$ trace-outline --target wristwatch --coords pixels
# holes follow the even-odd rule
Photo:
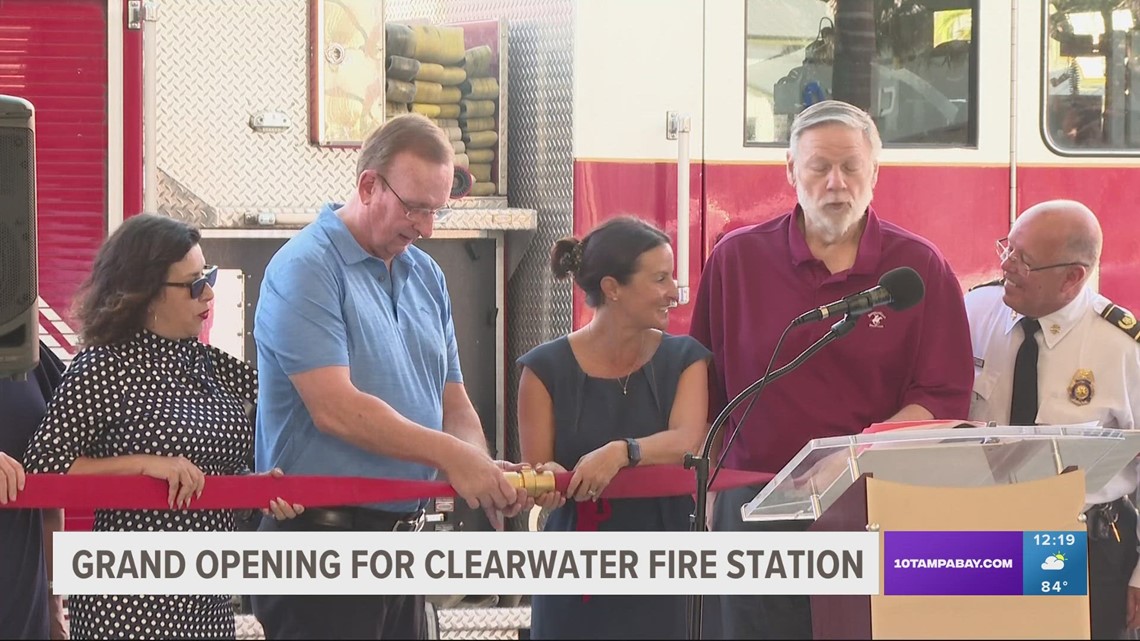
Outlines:
[[[641,462],[641,449],[636,439],[632,438],[626,438],[625,440],[627,447],[627,452],[629,463],[629,467],[635,467]]]

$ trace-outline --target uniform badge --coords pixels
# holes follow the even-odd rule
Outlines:
[[[1092,371],[1087,369],[1078,369],[1074,375],[1072,380],[1068,388],[1068,393],[1070,401],[1077,405],[1082,406],[1089,404],[1093,398],[1094,392],[1094,376]]]
[[[1060,333],[1061,329],[1061,328],[1058,324],[1054,323],[1050,326],[1049,330],[1052,335],[1056,335]]]
[[[1124,314],[1118,322],[1119,325],[1122,329],[1129,330],[1136,326],[1137,322],[1135,317],[1129,312],[1125,312]]]

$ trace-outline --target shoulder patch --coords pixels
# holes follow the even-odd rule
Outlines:
[[[1100,316],[1120,329],[1136,341],[1140,342],[1140,323],[1138,323],[1136,317],[1128,310],[1119,306],[1109,303]]]
[[[1004,278],[1000,278],[991,281],[982,283],[972,287],[967,291],[972,291],[979,288],[993,286],[1000,286],[1004,284]]]

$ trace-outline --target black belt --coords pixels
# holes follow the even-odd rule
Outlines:
[[[425,522],[425,514],[422,509],[409,513],[394,513],[381,510],[356,507],[339,507],[335,508],[306,508],[297,518],[317,526],[356,531],[421,531]]]

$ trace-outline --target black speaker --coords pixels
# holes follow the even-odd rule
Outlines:
[[[22,377],[37,366],[39,360],[38,313],[36,202],[34,112],[32,104],[22,98],[0,95],[0,378]]]

